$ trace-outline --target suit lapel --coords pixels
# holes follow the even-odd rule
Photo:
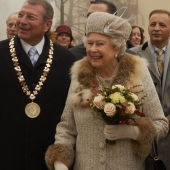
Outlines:
[[[156,78],[160,81],[158,70],[156,69],[157,67],[156,63],[157,64],[154,58],[150,52],[149,48],[148,47],[144,50],[142,50],[138,52],[142,58],[143,56],[148,60],[149,66],[148,67],[150,71],[151,73],[152,71],[153,76],[154,74]]]
[[[170,62],[169,64],[170,58],[170,42],[169,42],[166,48],[165,56],[164,61],[164,70],[162,84],[162,94],[163,96],[165,85],[166,84],[170,84],[170,78],[167,77],[167,75],[170,75]]]
[[[14,42],[15,44],[16,54],[20,63],[21,63],[32,69],[35,68],[36,68],[42,64],[44,65],[45,64],[48,57],[50,45],[50,42],[47,36],[45,34],[45,42],[42,53],[40,55],[34,67],[33,67],[31,62],[28,56],[22,47],[20,40],[18,37],[19,36],[16,36]]]
[[[44,46],[42,52],[39,57],[35,65],[35,68],[42,64],[44,64],[42,65],[46,64],[46,61],[48,57],[49,53],[50,46],[50,42],[48,38],[45,36],[45,41]]]
[[[17,37],[19,36],[15,36],[14,42],[14,46],[16,50],[16,54],[19,61],[21,63],[25,65],[31,69],[33,68],[32,64],[28,56],[24,50],[22,46],[19,38]]]

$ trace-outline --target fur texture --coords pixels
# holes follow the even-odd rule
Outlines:
[[[139,118],[136,122],[139,128],[141,133],[137,141],[125,139],[117,141],[115,146],[105,144],[105,138],[103,131],[106,124],[96,112],[91,109],[89,101],[93,99],[94,95],[91,90],[92,85],[96,85],[98,88],[98,83],[96,80],[96,72],[88,60],[87,57],[75,62],[71,70],[72,81],[64,111],[61,118],[61,122],[57,126],[57,133],[55,137],[56,141],[55,142],[56,144],[52,146],[47,150],[46,159],[51,169],[52,170],[55,160],[59,160],[68,166],[74,161],[73,170],[101,169],[105,166],[106,169],[117,169],[126,170],[128,164],[128,169],[134,170],[139,169],[144,170],[144,160],[151,150],[151,142],[155,136],[165,136],[168,129],[166,118],[165,118],[153,83],[147,68],[147,61],[136,56],[124,53],[126,54],[119,59],[120,66],[117,74],[114,78],[113,84],[121,84],[128,88],[137,85],[141,85],[135,91],[145,90],[141,93],[142,97],[148,91],[148,95],[141,110],[146,114],[146,117]],[[72,156],[73,150],[65,150],[65,146],[69,146],[70,148],[74,148],[76,144],[75,154]],[[120,161],[120,159],[125,160],[127,161]]]
[[[55,170],[54,167],[54,163],[55,161],[59,161],[63,163],[69,168],[70,168],[73,162],[74,155],[74,151],[72,149],[65,145],[59,144],[54,144],[49,146],[45,155],[45,159],[47,166],[50,170]]]
[[[140,156],[145,156],[149,155],[150,152],[151,154],[151,145],[154,138],[156,134],[156,130],[153,123],[151,119],[146,117],[141,117],[140,119],[136,121],[136,124],[139,128],[141,133],[140,134],[139,140],[137,141],[133,141],[133,143],[134,151]]]
[[[98,82],[97,84],[95,76],[96,75],[95,70],[91,65],[88,60],[89,59],[85,58],[81,60],[76,62],[72,68],[71,72],[74,92],[72,94],[72,100],[74,104],[74,105],[78,105],[85,106],[89,107],[89,103],[93,98],[94,97],[92,92],[91,92],[90,88],[94,85],[98,86]],[[132,85],[141,85],[143,84],[142,80],[145,75],[146,68],[148,65],[147,61],[136,56],[126,53],[125,54],[121,59],[120,57],[120,65],[118,73],[114,80],[114,84],[119,84],[123,85],[128,88],[133,86]],[[140,139],[139,141],[134,141],[133,143],[134,145],[134,149],[137,154],[141,156],[146,156],[150,153],[151,149],[151,143],[155,135],[155,129],[151,119],[147,118],[141,118],[135,123],[138,125],[141,132]],[[142,91],[144,87],[140,86],[139,86],[137,91]]]
[[[96,75],[95,68],[92,67],[87,58],[82,59],[76,62],[75,63],[71,70],[72,79],[72,83],[74,91],[72,95],[72,99],[74,104],[76,105],[89,106],[89,102],[87,101],[91,101],[94,97],[92,92],[91,91],[91,87],[94,85],[98,86],[95,75]],[[147,64],[147,61],[136,56],[130,55],[132,54],[125,53],[125,54],[120,60],[120,64],[118,73],[114,80],[113,84],[120,84],[125,86],[128,88],[132,86],[132,85],[142,85],[143,83],[141,80],[142,77],[144,77]],[[142,86],[137,90],[143,90]]]

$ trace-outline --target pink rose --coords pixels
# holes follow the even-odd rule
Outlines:
[[[103,101],[103,96],[101,95],[99,95],[95,97],[93,102],[96,107],[100,109],[104,109],[105,101]]]
[[[133,114],[136,109],[134,104],[130,102],[128,102],[128,105],[125,110],[125,113],[129,114]]]
[[[105,103],[104,112],[105,112],[107,116],[112,117],[115,115],[116,111],[116,106],[112,103],[107,103],[106,105]]]

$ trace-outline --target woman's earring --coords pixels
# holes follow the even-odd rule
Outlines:
[[[117,59],[117,54],[115,56]]]

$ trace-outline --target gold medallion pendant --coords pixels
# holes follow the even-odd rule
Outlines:
[[[40,113],[40,106],[37,104],[33,102],[32,102],[28,104],[27,104],[25,108],[25,112],[28,117],[31,118],[36,118]]]
[[[40,113],[40,106],[32,101],[36,98],[36,97],[41,89],[42,89],[43,85],[47,78],[48,74],[49,73],[53,58],[53,49],[54,51],[53,44],[53,43],[50,39],[50,44],[49,53],[48,57],[46,61],[46,64],[38,82],[35,88],[32,92],[29,90],[28,85],[27,85],[23,74],[21,68],[19,64],[18,58],[16,54],[16,51],[14,45],[14,38],[15,37],[11,38],[9,45],[10,51],[11,56],[14,67],[14,69],[16,72],[23,91],[29,98],[32,102],[26,105],[25,110],[26,115],[30,118],[36,118]]]

